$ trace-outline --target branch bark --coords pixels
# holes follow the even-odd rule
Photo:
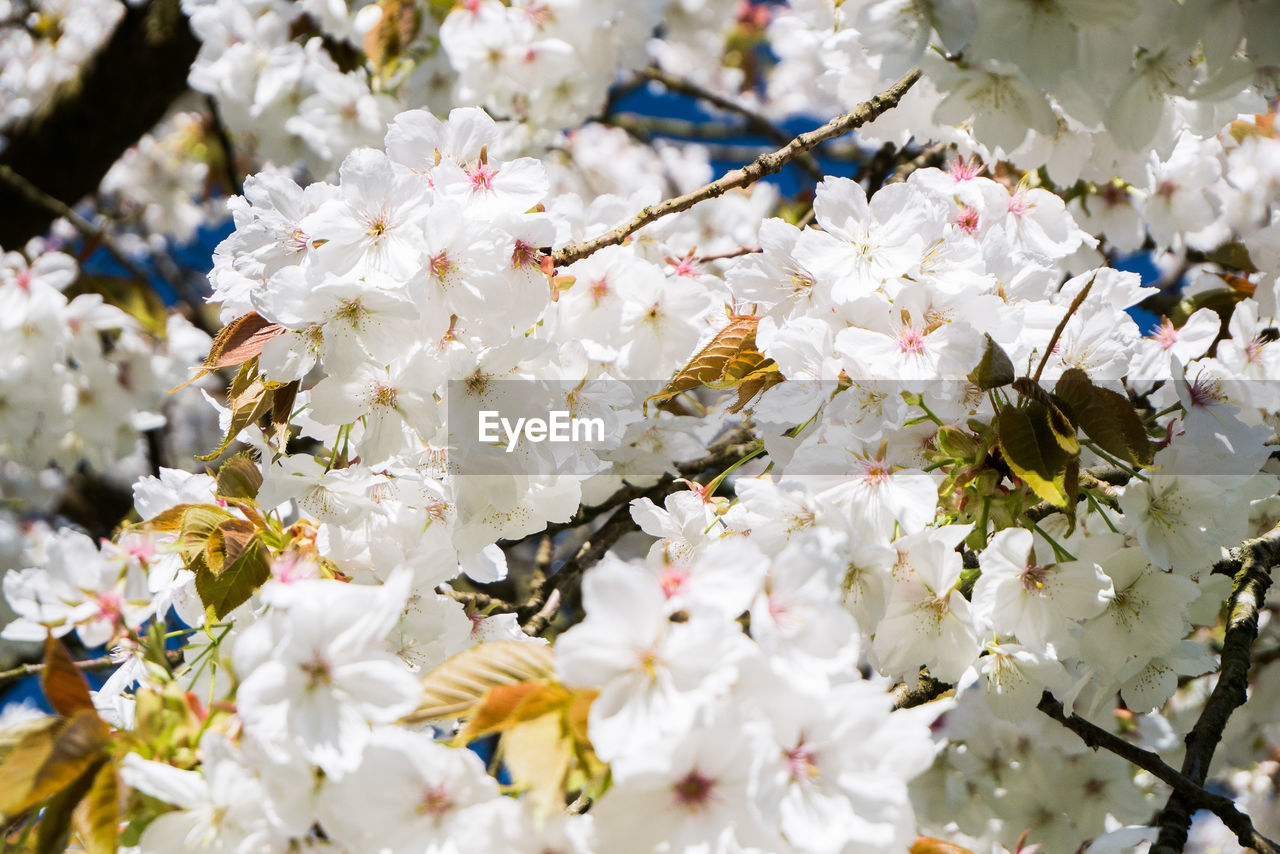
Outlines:
[[[788,163],[821,143],[864,125],[896,106],[921,75],[917,68],[911,71],[883,92],[860,105],[851,112],[835,118],[822,127],[798,136],[785,146],[771,153],[764,154],[745,166],[691,192],[644,208],[630,220],[617,228],[589,240],[563,247],[552,254],[554,265],[560,268],[582,259],[607,246],[622,244],[634,232],[668,215],[684,211],[703,201],[721,196],[727,191],[748,186],[767,175],[775,173]]]
[[[1181,772],[1196,785],[1202,785],[1206,779],[1212,758],[1231,714],[1247,700],[1248,679],[1252,646],[1258,632],[1258,615],[1272,581],[1270,570],[1280,562],[1280,524],[1264,535],[1245,542],[1231,556],[1239,561],[1239,569],[1235,572],[1233,591],[1228,602],[1228,615],[1218,680],[1194,726],[1185,738],[1186,750]],[[1196,804],[1176,789],[1158,818],[1160,834],[1150,854],[1178,854],[1184,848]]]
[[[73,80],[59,88],[47,103],[7,132],[8,145],[0,155],[0,162],[48,195],[71,207],[96,188],[111,165],[164,115],[173,101],[186,89],[187,72],[200,47],[179,7],[179,0],[154,0],[128,8],[111,37]],[[0,246],[16,248],[46,230],[57,215],[6,184],[0,187]]]
[[[1237,809],[1231,799],[1208,792],[1200,784],[1168,765],[1156,754],[1139,747],[1074,714],[1067,716],[1061,703],[1046,690],[1037,706],[1041,711],[1078,735],[1085,744],[1093,750],[1104,749],[1147,771],[1173,788],[1175,796],[1181,797],[1193,806],[1210,810],[1233,832],[1240,843],[1262,854],[1277,854],[1277,845],[1257,832],[1248,816]]]
[[[651,66],[640,72],[644,78],[659,83],[669,91],[690,96],[703,101],[720,110],[737,115],[744,119],[748,129],[765,137],[780,145],[788,145],[791,139],[790,135],[755,111],[729,98],[707,89],[696,83],[669,73],[656,66]],[[820,181],[824,178],[823,170],[811,155],[805,152],[797,155],[796,162],[814,181]]]

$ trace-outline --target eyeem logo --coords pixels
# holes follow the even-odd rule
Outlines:
[[[548,413],[548,418],[517,418],[514,424],[495,410],[483,410],[478,413],[478,437],[480,442],[492,444],[501,442],[498,432],[499,426],[506,435],[506,452],[512,454],[522,434],[526,441],[533,443],[549,442],[556,443],[603,442],[605,434],[605,423],[603,418],[584,418],[572,417],[568,411],[555,410]]]

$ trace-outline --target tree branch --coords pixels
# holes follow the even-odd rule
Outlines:
[[[1272,581],[1271,569],[1280,562],[1280,524],[1264,535],[1245,542],[1231,553],[1240,563],[1235,575],[1233,591],[1228,602],[1228,618],[1225,632],[1218,680],[1193,728],[1186,737],[1186,751],[1181,772],[1195,784],[1202,785],[1206,778],[1212,758],[1231,713],[1246,701],[1251,650],[1258,631],[1258,615]],[[1159,817],[1160,834],[1150,854],[1177,854],[1183,850],[1196,804],[1175,789]]]
[[[30,663],[0,672],[0,691],[10,684],[32,676],[38,676],[45,668],[44,663]],[[75,666],[82,672],[91,672],[114,669],[121,664],[120,660],[108,655],[92,659],[74,662]],[[183,660],[183,651],[178,649],[172,649],[165,652],[169,662],[174,665],[180,664]]]
[[[552,257],[555,267],[562,267],[587,257],[602,248],[623,243],[634,232],[668,215],[684,211],[703,201],[721,196],[727,191],[748,186],[767,175],[777,172],[787,163],[821,143],[864,125],[895,106],[920,77],[919,69],[910,72],[884,91],[850,112],[834,119],[818,129],[799,135],[788,144],[774,152],[765,154],[743,167],[730,172],[715,181],[691,192],[645,208],[627,222],[613,230],[581,243],[571,244],[553,253]]]
[[[1176,796],[1180,796],[1197,808],[1209,809],[1233,832],[1240,843],[1263,854],[1277,854],[1277,846],[1255,830],[1249,817],[1237,809],[1230,798],[1210,793],[1199,784],[1170,766],[1157,755],[1125,740],[1074,714],[1067,716],[1061,703],[1047,691],[1042,694],[1037,708],[1078,735],[1085,744],[1095,751],[1102,748],[1145,770],[1173,788]]]
[[[546,576],[519,610],[520,619],[530,633],[531,627],[541,631],[551,622],[559,605],[589,567],[598,562],[619,539],[637,527],[631,516],[630,501],[644,496],[657,501],[678,488],[678,478],[665,474],[655,485],[646,488],[624,487],[603,503],[586,512],[599,516],[605,509],[616,508],[606,521],[583,541],[574,555],[563,563],[555,573]],[[712,445],[704,457],[677,466],[681,477],[690,477],[709,470],[720,470],[759,449],[756,441],[742,442],[743,431],[735,431]],[[575,519],[585,512],[581,508]]]
[[[743,117],[748,129],[765,137],[780,145],[788,145],[792,137],[759,113],[729,98],[705,88],[698,84],[667,72],[656,66],[649,66],[640,73],[644,78],[659,83],[670,92],[687,95],[703,101],[720,110]],[[814,181],[821,181],[824,176],[823,170],[811,155],[805,152],[797,155],[796,162]]]
[[[136,6],[129,6],[110,38],[74,79],[60,87],[47,103],[8,131],[8,145],[0,155],[0,162],[57,200],[72,206],[96,188],[111,165],[164,115],[175,98],[186,89],[187,72],[200,47],[179,7],[179,0],[151,0]],[[15,248],[46,230],[57,215],[9,186],[0,186],[0,245]]]

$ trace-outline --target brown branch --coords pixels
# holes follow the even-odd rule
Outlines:
[[[669,474],[664,476],[654,485],[646,488],[626,487],[616,492],[606,502],[586,512],[600,515],[607,508],[615,509],[607,520],[584,540],[574,555],[563,563],[555,573],[544,578],[518,612],[522,623],[527,629],[535,624],[539,631],[545,629],[554,617],[557,609],[588,568],[598,562],[621,537],[638,528],[631,516],[630,501],[644,496],[657,502],[680,487],[677,478]],[[709,470],[719,471],[757,450],[759,446],[755,441],[743,442],[744,431],[736,431],[712,444],[704,457],[677,466],[681,478],[688,478]]]
[[[30,677],[39,675],[45,668],[44,663],[30,663],[0,672],[0,690],[11,683]],[[108,655],[97,658],[74,662],[75,666],[82,672],[93,672],[114,669],[122,664],[121,660]],[[179,649],[166,650],[166,657],[171,665],[176,665],[183,662],[183,651]]]
[[[644,78],[658,83],[669,91],[689,96],[705,102],[720,110],[742,117],[748,129],[765,137],[780,145],[788,145],[792,139],[790,135],[759,113],[731,99],[708,89],[692,81],[671,74],[656,66],[651,66],[640,72]],[[823,170],[812,156],[805,151],[796,157],[796,162],[814,181],[821,181],[824,176]]]
[[[63,204],[73,205],[97,188],[110,166],[163,116],[175,99],[186,90],[186,76],[200,46],[180,9],[179,0],[151,0],[136,6],[126,5],[126,11],[112,35],[74,79],[61,86],[43,106],[7,131],[8,145],[0,155],[0,162]],[[0,186],[0,246],[15,248],[46,230],[57,215],[9,186]]]
[[[1061,703],[1047,691],[1042,694],[1037,708],[1079,736],[1086,745],[1095,751],[1102,748],[1141,768],[1172,787],[1176,796],[1180,796],[1196,808],[1209,809],[1233,832],[1240,843],[1263,854],[1277,854],[1277,845],[1257,832],[1248,816],[1236,808],[1234,802],[1229,798],[1208,792],[1198,783],[1168,765],[1156,754],[1146,750],[1074,714],[1067,716]]]
[[[953,690],[954,686],[931,677],[926,668],[922,667],[915,686],[905,682],[897,684],[890,692],[894,700],[894,710],[913,708],[930,702]]]
[[[622,244],[634,232],[668,215],[684,211],[703,201],[721,196],[729,190],[747,187],[767,175],[777,172],[787,163],[821,143],[864,125],[896,106],[921,75],[918,69],[910,72],[884,91],[845,115],[839,116],[818,129],[799,135],[788,144],[774,152],[762,155],[742,168],[733,170],[715,181],[691,192],[644,208],[630,220],[617,228],[589,240],[564,247],[552,254],[555,267],[563,267],[582,259],[607,246]]]
[[[1182,774],[1199,786],[1205,781],[1213,755],[1233,711],[1246,702],[1252,645],[1258,634],[1258,615],[1272,581],[1271,569],[1280,562],[1280,524],[1264,535],[1246,542],[1233,551],[1233,559],[1239,559],[1239,568],[1235,573],[1233,590],[1228,603],[1228,618],[1224,638],[1218,680],[1193,728],[1186,737],[1186,754],[1181,768]],[[1159,816],[1160,834],[1150,854],[1176,854],[1183,850],[1196,804],[1176,789]]]
[[[136,260],[122,250],[105,229],[96,226],[65,203],[45,192],[6,164],[0,163],[0,187],[4,187],[55,218],[64,217],[85,239],[87,243],[96,243],[105,248],[130,275],[144,285],[149,283],[149,276]]]

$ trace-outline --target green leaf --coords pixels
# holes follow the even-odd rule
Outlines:
[[[267,549],[255,535],[236,558],[226,563],[220,572],[205,564],[196,571],[196,587],[202,603],[219,621],[244,602],[271,577],[271,571]]]
[[[119,786],[115,764],[107,761],[96,770],[88,791],[80,800],[72,815],[73,825],[84,847],[87,854],[111,854],[117,850],[117,830],[119,822]]]
[[[979,363],[968,376],[969,380],[984,391],[1004,386],[1013,382],[1015,378],[1014,366],[1006,352],[994,341],[990,335],[986,333],[984,351]]]
[[[257,356],[243,364],[233,380],[228,393],[228,406],[231,411],[231,419],[226,433],[217,447],[207,455],[197,455],[196,460],[211,461],[219,457],[244,429],[255,423],[272,409],[272,391],[281,385],[265,380],[257,371]]]
[[[999,447],[1006,463],[1015,475],[1030,486],[1039,497],[1055,506],[1064,507],[1068,500],[1065,490],[1065,469],[1068,456],[1057,444],[1049,430],[1044,408],[1039,406],[1039,413],[1030,408],[1039,405],[1033,403],[1027,408],[1003,406],[997,416],[997,430]]]
[[[1076,424],[1091,440],[1108,453],[1135,466],[1145,466],[1151,463],[1153,450],[1142,421],[1128,398],[1116,392],[1096,386],[1082,370],[1073,368],[1064,372],[1055,386],[1054,395],[1067,405]]]
[[[67,850],[71,832],[73,811],[90,789],[96,774],[103,767],[109,763],[104,758],[98,764],[87,769],[73,782],[50,798],[46,805],[38,826],[35,854],[53,854]]]
[[[219,469],[216,479],[215,493],[220,497],[234,499],[255,499],[262,482],[262,475],[258,465],[248,453],[236,455],[225,461]]]

